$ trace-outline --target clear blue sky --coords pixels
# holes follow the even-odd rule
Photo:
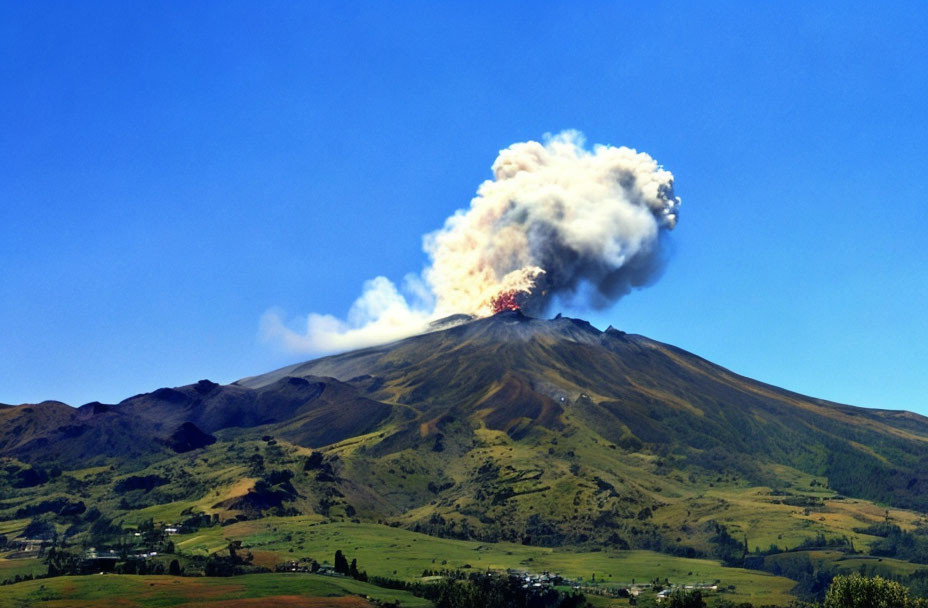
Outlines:
[[[661,281],[604,311],[563,311],[677,345],[749,376],[811,395],[852,404],[928,412],[928,240],[925,236],[928,154],[928,9],[924,3],[712,3],[582,3],[398,3],[252,2],[3,2],[0,12],[0,402],[120,400],[136,393],[208,378],[225,383],[300,359],[259,341],[258,318],[275,305],[294,317],[315,311],[343,316],[366,279],[382,274],[396,281],[424,266],[421,237],[470,200],[500,148],[566,128],[580,129],[591,142],[635,147],[652,155],[674,174],[683,203],[671,260]]]

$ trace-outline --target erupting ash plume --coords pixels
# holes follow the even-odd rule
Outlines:
[[[429,321],[457,313],[485,316],[505,310],[522,309],[531,314],[543,314],[553,299],[571,300],[581,293],[585,303],[599,309],[655,279],[662,267],[661,234],[676,225],[680,200],[673,192],[673,176],[648,155],[628,148],[597,145],[588,151],[579,132],[568,131],[539,142],[517,143],[500,152],[492,167],[494,179],[482,183],[468,209],[460,210],[446,220],[442,228],[424,237],[424,248],[431,262],[420,276],[406,277],[405,298],[389,280],[381,276],[365,284],[364,292],[343,321],[328,315],[309,314],[305,332],[290,331],[275,312],[266,313],[262,321],[264,335],[282,340],[290,349],[308,352],[343,350],[387,341],[426,331]]]

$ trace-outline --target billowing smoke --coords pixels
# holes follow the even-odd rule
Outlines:
[[[407,276],[403,295],[390,280],[380,276],[365,284],[363,295],[354,303],[345,321],[328,315],[309,314],[304,331],[296,332],[285,326],[278,313],[267,312],[262,321],[264,336],[280,340],[293,351],[326,352],[385,342],[425,331],[432,320],[460,312],[483,317],[502,310],[520,308],[529,314],[542,315],[554,299],[572,301],[579,297],[589,306],[602,309],[633,289],[654,281],[663,266],[662,233],[675,228],[680,200],[673,192],[673,176],[648,155],[628,148],[597,145],[587,151],[580,133],[570,130],[538,142],[517,143],[500,152],[492,167],[494,179],[481,184],[468,209],[460,210],[446,220],[442,228],[424,237],[424,248],[431,261],[420,277]]]

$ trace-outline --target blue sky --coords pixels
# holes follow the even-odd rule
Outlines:
[[[580,129],[591,143],[625,145],[649,153],[674,174],[682,205],[670,262],[661,280],[604,311],[562,311],[678,345],[748,376],[814,396],[860,405],[928,412],[928,239],[924,238],[928,136],[928,10],[923,3],[854,4],[796,3],[587,3],[486,4],[406,3],[24,3],[0,2],[0,370],[0,403],[119,401],[132,394],[208,378],[224,383],[303,359],[259,339],[259,318],[275,306],[294,318],[312,312],[343,316],[366,280],[381,274],[397,282],[426,263],[420,239],[473,197],[500,148],[566,129]]]

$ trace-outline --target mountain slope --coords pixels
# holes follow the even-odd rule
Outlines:
[[[566,422],[591,430],[602,440],[629,450],[660,450],[682,459],[681,465],[736,471],[758,484],[770,481],[760,464],[784,464],[814,475],[823,475],[841,492],[914,508],[928,507],[928,419],[914,414],[857,408],[810,398],[743,377],[677,348],[613,329],[600,332],[585,322],[561,317],[550,321],[527,318],[516,310],[388,345],[328,357],[237,382],[242,386],[263,387],[280,376],[327,375],[361,385],[375,399],[409,405],[425,420],[443,414],[519,438],[534,430],[562,431]]]
[[[190,386],[161,389],[129,398],[116,405],[92,403],[74,409],[57,401],[0,409],[0,454],[32,462],[52,462],[65,459],[83,461],[85,465],[102,463],[108,458],[153,460],[178,451],[173,439],[180,430],[189,435],[206,435],[225,429],[243,429],[260,428],[296,443],[311,445],[324,445],[373,430],[393,414],[394,408],[359,394],[357,389],[331,378],[301,378],[289,377],[256,390],[233,385],[221,386],[206,380]]]
[[[883,510],[865,502],[842,501],[842,495],[922,510],[928,509],[928,419],[908,413],[864,409],[817,400],[745,378],[680,349],[611,328],[603,332],[577,319],[538,320],[514,311],[483,319],[454,318],[429,333],[390,344],[310,361],[224,386],[209,382],[138,395],[115,405],[89,404],[76,410],[55,402],[0,409],[0,455],[39,467],[57,466],[66,470],[112,464],[112,473],[95,473],[99,504],[117,517],[133,519],[136,513],[171,513],[172,520],[198,510],[224,518],[299,513],[385,522],[437,535],[549,545],[585,544],[656,549],[687,555],[712,554],[723,525],[765,547],[785,537],[794,543],[819,533],[840,536],[878,521]],[[42,482],[28,492],[1,489],[0,519],[24,512],[57,487],[80,488],[77,478],[47,481],[15,462],[7,467],[11,489],[20,477]],[[159,485],[119,495],[127,474]]]

